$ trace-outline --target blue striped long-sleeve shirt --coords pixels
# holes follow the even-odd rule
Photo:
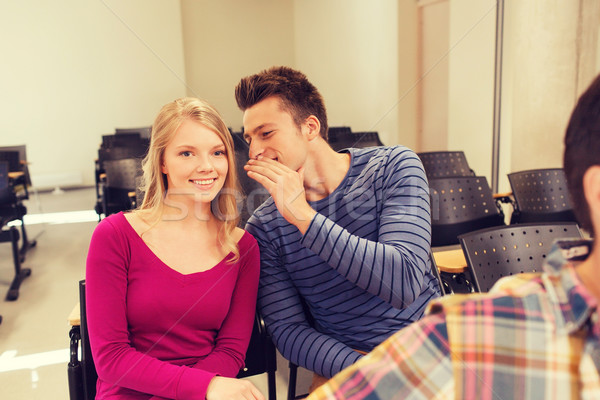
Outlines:
[[[403,146],[361,149],[350,149],[351,165],[344,179],[335,191],[325,198],[310,204],[317,212],[305,234],[283,219],[271,198],[261,205],[250,219],[246,228],[258,241],[261,252],[261,272],[258,303],[268,329],[281,353],[293,362],[326,377],[332,376],[362,357],[352,349],[369,351],[398,330],[421,317],[429,300],[439,295],[437,283],[430,269],[429,258],[431,231],[428,186],[422,165],[415,153]],[[313,320],[309,325],[301,297]]]

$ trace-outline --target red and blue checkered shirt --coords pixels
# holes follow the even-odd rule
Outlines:
[[[309,399],[539,399],[600,399],[600,350],[597,302],[580,281],[575,271],[573,261],[567,261],[564,245],[569,244],[570,249],[589,250],[589,243],[580,240],[574,248],[572,242],[560,242],[548,257],[543,273],[517,275],[500,280],[488,294],[454,295],[435,300],[428,307],[427,316],[396,333],[355,364],[342,371],[312,394]]]

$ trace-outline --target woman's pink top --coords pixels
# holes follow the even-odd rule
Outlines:
[[[86,267],[86,294],[88,327],[93,356],[98,374],[97,399],[148,399],[154,395],[171,399],[205,399],[207,386],[215,375],[235,378],[243,364],[254,320],[259,272],[259,251],[255,240],[247,231],[239,241],[240,260],[233,264],[222,261],[209,270],[185,275],[174,270],[164,263],[153,253],[128,222],[123,213],[109,216],[99,223],[92,236]]]

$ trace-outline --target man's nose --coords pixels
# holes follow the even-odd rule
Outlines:
[[[255,159],[264,152],[264,149],[262,145],[256,140],[254,140],[250,143],[249,148],[249,158],[251,159]]]

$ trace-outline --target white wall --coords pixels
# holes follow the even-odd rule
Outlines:
[[[449,80],[449,64],[450,52],[449,25],[450,21],[449,12],[449,0],[422,3],[419,9],[420,44],[419,59],[420,91],[418,120],[419,126],[417,151],[422,152],[451,150],[448,146]]]
[[[227,124],[235,130],[240,130],[242,123],[242,114],[237,107],[234,96],[234,89],[241,78],[274,65],[294,65],[294,21],[292,0],[257,0],[251,1],[229,0],[182,0],[182,15],[185,49],[185,64],[188,81],[188,95],[206,99],[219,110]]]
[[[208,0],[182,0],[182,10],[188,93],[206,99],[217,107],[228,124],[238,131],[243,116],[235,104],[233,91],[240,78],[274,65],[287,65],[300,70],[317,86],[325,99],[330,126],[350,126],[355,131],[377,130],[385,144],[402,143],[413,147],[416,141],[415,117],[416,93],[414,87],[416,80],[416,8],[413,0],[380,0],[369,2],[358,0],[263,0],[248,2],[237,0],[212,1]]]
[[[330,126],[350,126],[353,131],[378,131],[381,139],[386,145],[402,143],[412,147],[415,142],[415,131],[401,132],[399,109],[411,99],[401,98],[399,67],[399,42],[398,1],[383,0],[367,2],[359,0],[306,0],[294,2],[295,31],[294,42],[296,67],[307,74],[308,78],[318,87],[325,100]],[[411,84],[416,81],[411,77]],[[408,40],[416,39],[415,35]],[[414,58],[408,61],[415,63]]]
[[[161,106],[172,99],[185,95],[185,79],[180,7],[176,1],[144,0],[85,2],[70,0],[24,0],[20,1],[4,1],[0,3],[0,53],[3,59],[0,63],[1,91],[0,145],[26,144],[34,185],[52,185],[55,181],[68,178],[71,184],[93,185],[94,160],[103,134],[114,132],[114,128],[149,125]]]

